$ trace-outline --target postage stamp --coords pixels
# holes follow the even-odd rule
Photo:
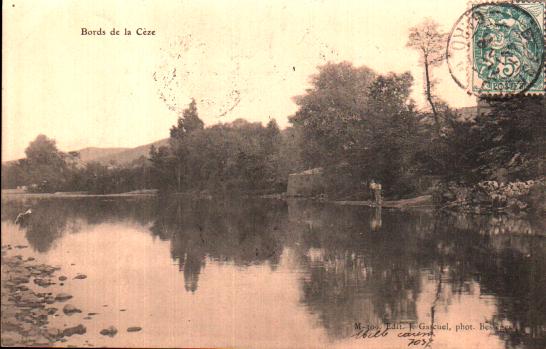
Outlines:
[[[470,9],[461,16],[453,28],[448,41],[447,54],[448,63],[451,74],[457,83],[468,92],[481,97],[502,95],[506,96],[523,94],[544,94],[545,88],[544,63],[545,7],[545,1],[510,2],[490,2],[472,5]]]

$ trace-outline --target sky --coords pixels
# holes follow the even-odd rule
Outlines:
[[[282,128],[288,126],[288,117],[298,110],[291,97],[303,94],[309,86],[309,77],[317,72],[317,67],[328,62],[350,61],[356,66],[366,65],[379,73],[411,71],[415,79],[412,97],[424,109],[422,70],[417,52],[405,47],[409,29],[430,16],[448,32],[466,8],[467,0],[374,0],[338,1],[284,0],[272,1],[144,0],[126,1],[12,0],[3,2],[2,161],[22,158],[27,145],[40,133],[55,139],[60,150],[68,151],[89,147],[134,147],[168,137],[169,127],[176,122],[177,112],[195,97],[200,116],[207,126],[240,118],[265,123],[274,117]],[[449,75],[447,65],[434,69],[434,76],[438,81],[437,94],[454,107],[475,105],[475,100],[458,87]],[[83,29],[104,31],[107,35],[81,35]],[[155,35],[136,35],[136,28],[155,31]],[[120,31],[120,35],[108,35],[113,28]],[[123,35],[126,27],[133,35]]]

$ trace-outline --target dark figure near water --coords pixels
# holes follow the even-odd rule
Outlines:
[[[382,202],[382,197],[381,193],[382,187],[380,183],[375,182],[373,178],[370,182],[369,186],[372,196],[374,205],[381,206]]]
[[[29,218],[32,213],[32,211],[33,210],[29,209],[23,213],[19,213],[16,218],[15,220],[15,224],[23,224]]]

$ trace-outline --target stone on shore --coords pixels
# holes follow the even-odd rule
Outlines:
[[[37,308],[39,309],[34,309],[30,312],[32,316],[33,319],[36,320],[47,321],[47,320],[49,313],[46,309],[42,308]]]
[[[48,279],[35,278],[33,282],[39,286],[44,287],[49,287],[51,285],[56,284],[49,279]]]
[[[43,347],[52,345],[56,342],[66,341],[63,336],[70,336],[74,334],[86,334],[86,328],[81,325],[63,329],[49,327],[49,316],[57,316],[58,309],[53,307],[46,308],[47,304],[51,304],[57,301],[65,301],[73,297],[66,293],[54,294],[50,292],[36,292],[27,284],[31,281],[41,287],[47,287],[56,283],[54,273],[61,268],[33,262],[36,258],[30,257],[25,259],[20,256],[7,256],[2,248],[2,266],[1,271],[2,275],[1,340],[2,346],[39,346]],[[69,304],[63,310],[67,315],[82,311]]]
[[[82,335],[86,333],[86,328],[84,325],[80,324],[78,325],[73,327],[69,327],[63,330],[63,336],[71,336],[75,334],[79,334]]]
[[[142,330],[142,328],[137,326],[133,326],[135,327],[131,327],[127,328],[127,332],[137,332]]]
[[[73,297],[72,295],[65,293],[59,293],[55,298],[56,301],[63,302]]]
[[[118,330],[113,326],[109,326],[109,327],[100,331],[100,334],[104,336],[108,336],[113,337],[117,334]]]
[[[28,283],[30,280],[28,276],[22,275],[17,275],[13,277],[12,277],[10,281],[16,284]]]
[[[66,304],[63,308],[63,310],[64,314],[69,315],[71,315],[75,313],[81,313],[82,311],[71,304]]]
[[[39,297],[37,295],[30,291],[24,291],[20,297],[17,301],[17,306],[22,307],[43,307],[44,298]]]
[[[53,304],[55,301],[56,300],[55,297],[54,297],[50,295],[46,297],[45,298],[45,303],[49,304]]]
[[[56,340],[63,336],[63,331],[59,330],[61,329],[53,328],[48,328],[46,331],[46,337],[47,337],[52,340]]]

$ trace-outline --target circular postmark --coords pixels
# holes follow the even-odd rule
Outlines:
[[[449,71],[455,82],[469,93],[482,97],[503,95],[508,96],[518,95],[524,93],[544,93],[544,44],[543,19],[544,9],[542,4],[537,4],[536,8],[530,7],[526,8],[510,3],[486,3],[473,6],[462,15],[458,19],[451,31],[447,42],[446,55]]]

